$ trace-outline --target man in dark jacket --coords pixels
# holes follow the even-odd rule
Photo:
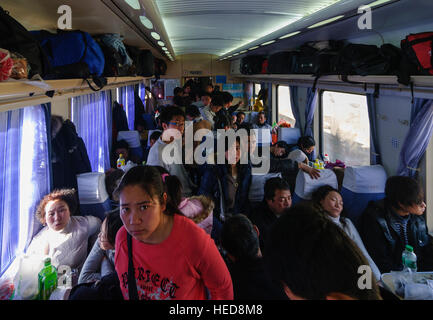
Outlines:
[[[403,269],[402,260],[402,253],[406,245],[411,245],[417,257],[417,261],[418,271],[433,271],[433,249],[432,244],[423,215],[426,206],[423,200],[423,190],[417,181],[409,177],[396,176],[388,178],[386,183],[385,192],[386,198],[380,201],[370,202],[360,219],[360,234],[367,250],[382,273],[386,273],[392,271],[398,271]]]
[[[263,253],[266,238],[270,227],[281,215],[284,211],[286,209],[290,207],[292,203],[290,188],[289,184],[284,179],[277,177],[266,180],[264,188],[264,200],[256,208],[252,210],[249,217],[253,224],[257,226],[259,230],[260,249]]]
[[[272,280],[266,271],[259,245],[259,231],[244,214],[239,214],[228,219],[223,226],[221,237],[221,241],[222,245],[227,252],[229,269],[233,283],[234,300],[288,300],[281,284]]]

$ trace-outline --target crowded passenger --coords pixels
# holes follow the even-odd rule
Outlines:
[[[112,203],[113,204],[117,203],[117,200],[113,198],[113,193],[125,172],[121,169],[114,169],[107,172],[106,171],[105,178],[105,184],[106,190]]]
[[[346,218],[344,215],[343,201],[342,197],[338,191],[329,185],[324,185],[315,190],[312,195],[312,200],[325,215],[326,216],[343,230],[355,243],[368,261],[372,271],[377,281],[381,280],[381,273],[367,251],[357,230],[350,219]]]
[[[170,106],[163,109],[159,117],[163,128],[163,132],[161,136],[151,148],[148,155],[147,164],[151,166],[161,166],[168,170],[171,175],[176,175],[180,180],[182,184],[183,196],[188,197],[193,195],[194,186],[184,166],[182,159],[182,138],[185,126],[185,115],[178,107]],[[173,156],[170,154],[174,152]],[[165,152],[164,150],[169,150]]]
[[[65,265],[73,269],[81,270],[87,256],[89,242],[94,241],[100,229],[101,223],[100,219],[93,216],[77,216],[78,212],[78,199],[75,189],[63,189],[61,190],[55,190],[43,198],[39,204],[36,213],[36,217],[44,227],[33,239],[27,250],[27,254],[31,255],[33,254],[42,256],[47,254],[51,259],[52,265],[56,266]]]
[[[273,158],[282,159],[287,158],[287,157],[289,153],[289,145],[284,141],[278,141],[270,147],[270,151],[272,159]]]
[[[272,126],[267,123],[266,122],[266,116],[264,111],[260,111],[257,116],[257,122],[253,124],[253,128],[256,129],[267,129],[271,130],[272,128]]]
[[[179,87],[175,87],[173,91],[175,97],[176,96],[181,96],[182,98],[183,94],[183,88]]]
[[[244,112],[241,111],[236,113],[237,121],[237,127],[239,128],[244,122],[246,116]]]
[[[124,225],[119,231],[116,238],[115,257],[115,266],[119,279],[123,295],[126,300],[149,299],[177,299],[186,300],[221,299],[228,300],[233,299],[233,289],[230,274],[213,240],[191,220],[180,214],[178,208],[170,200],[164,190],[163,181],[158,169],[148,166],[137,166],[128,171],[123,178],[117,190],[120,201],[120,215]],[[134,274],[127,270],[138,270]]]
[[[158,130],[156,130],[152,132],[149,138],[149,146],[148,146],[145,148],[144,157],[143,157],[145,162],[146,161],[147,162],[148,155],[152,147],[157,141],[161,136],[162,134],[162,132]]]
[[[359,249],[343,230],[328,218],[319,210],[310,204],[298,204],[287,210],[271,228],[265,245],[266,251],[264,256],[269,272],[275,280],[283,284],[286,295],[292,300],[377,300],[381,299],[377,282],[365,275],[365,286],[359,286],[360,277],[364,274],[358,272],[360,267],[368,264],[367,260]]]
[[[264,252],[265,248],[265,242],[268,236],[269,229],[274,222],[282,215],[285,210],[291,206],[292,200],[289,184],[284,179],[277,177],[266,180],[264,188],[264,199],[259,205],[251,210],[250,219],[254,225],[258,226],[261,252]]]
[[[302,151],[308,159],[310,161],[314,161],[313,156],[314,158],[315,141],[313,137],[309,136],[303,136],[298,139],[298,141],[296,145],[290,145],[290,149],[288,157],[298,158],[296,159],[302,158],[302,153],[300,156],[300,152],[298,150]]]
[[[119,214],[119,209],[116,209],[107,213],[106,217],[102,223],[99,235],[92,248],[84,264],[79,277],[78,282],[79,283],[93,282],[99,280],[103,277],[112,273],[115,273],[114,262],[114,251],[116,234],[123,225]]]
[[[130,148],[128,142],[122,139],[117,141],[113,143],[110,160],[111,166],[111,168],[117,168],[117,161],[121,154],[125,160],[125,165],[130,159]]]
[[[259,237],[260,231],[243,213],[230,218],[224,223],[221,235],[221,241],[222,245],[226,251],[229,260],[228,264],[233,284],[234,300],[288,300],[280,283],[275,283],[266,271],[259,244]]]
[[[238,136],[232,145],[225,143],[225,163],[216,165],[206,164],[201,167],[202,172],[201,181],[199,188],[199,194],[203,194],[212,197],[216,207],[214,212],[217,212],[218,218],[223,221],[227,217],[235,214],[248,212],[249,208],[248,193],[251,182],[251,164],[241,164],[240,161],[241,154],[240,139]]]
[[[221,95],[219,94],[214,94],[211,99],[210,105],[206,106],[201,109],[201,113],[204,119],[210,122],[212,126],[212,130],[214,129],[214,125],[215,121],[214,119],[216,115],[216,113],[220,111],[223,107],[223,100]]]
[[[173,203],[175,204],[181,213],[192,220],[201,228],[214,238],[213,227],[213,215],[214,203],[209,197],[203,196],[193,196],[188,198],[182,197],[182,186],[178,178],[169,174],[169,172],[163,167],[156,166],[155,168],[160,172],[164,186],[164,190]],[[218,234],[219,236],[219,229]]]
[[[407,244],[412,246],[417,258],[418,271],[429,271],[433,270],[433,248],[431,239],[429,235],[424,216],[426,205],[424,201],[424,193],[420,184],[413,178],[402,176],[392,176],[387,179],[385,187],[385,199],[378,201],[371,202],[360,217],[360,233],[366,248],[377,265],[381,273],[387,273],[391,271],[399,271],[403,269],[402,260],[402,253]]]

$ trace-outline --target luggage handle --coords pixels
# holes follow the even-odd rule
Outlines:
[[[96,92],[101,90],[107,83],[107,79],[104,77],[99,77],[95,75],[93,75],[91,76],[94,83],[96,84],[97,88],[93,87],[89,79],[85,79],[89,86],[91,90],[95,91]]]

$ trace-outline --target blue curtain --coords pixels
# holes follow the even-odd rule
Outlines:
[[[304,136],[309,136],[314,137],[314,115],[317,103],[318,91],[317,89],[313,91],[312,88],[308,88],[307,92],[305,112],[305,121]],[[316,160],[316,152],[317,154],[316,147],[311,154],[308,157],[310,161],[314,161],[315,158]]]
[[[146,102],[146,98],[145,100],[146,95],[146,91],[145,88],[144,83],[140,83],[138,86],[138,94],[143,103],[144,107],[145,105],[145,110],[147,109]]]
[[[296,121],[295,124],[295,128],[299,128],[301,130],[301,134],[303,134],[303,127],[301,124],[301,120],[299,107],[298,88],[297,86],[289,86],[290,93],[291,109]]]
[[[134,85],[130,85],[130,86],[121,87],[119,93],[120,93],[119,102],[123,106],[127,116],[129,130],[134,130],[135,107],[134,94]]]
[[[376,99],[373,94],[367,94],[367,102],[369,119],[370,129],[370,165],[382,164],[379,146],[378,134],[377,130],[376,117],[377,112]]]
[[[262,102],[264,103],[262,104],[266,105],[266,110],[265,108],[267,122],[268,124],[272,124],[272,83],[268,82],[259,84],[261,85],[261,89],[267,90],[267,100]]]
[[[397,175],[406,176],[415,176],[418,166],[420,160],[428,146],[431,137],[433,132],[433,100],[416,98],[412,104],[411,115],[411,125],[400,152],[399,166],[397,171]]]
[[[48,149],[48,140],[46,118],[46,105],[39,105],[0,113],[0,249],[0,276],[13,261],[17,255],[25,251],[33,236],[37,232],[35,216],[36,207],[43,196],[50,192],[50,161]]]
[[[308,88],[307,93],[306,105],[305,110],[305,122],[304,135],[307,136],[314,136],[313,128],[314,118],[315,109],[317,104],[317,90],[313,91],[312,88]]]
[[[110,168],[110,142],[112,131],[111,96],[111,91],[105,91],[72,98],[72,120],[76,126],[78,135],[83,139],[87,149],[89,158],[93,172],[104,172]]]

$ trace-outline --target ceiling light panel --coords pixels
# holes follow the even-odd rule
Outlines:
[[[148,18],[144,16],[140,16],[140,20],[143,25],[148,29],[149,29],[149,30],[153,28],[153,24]]]

